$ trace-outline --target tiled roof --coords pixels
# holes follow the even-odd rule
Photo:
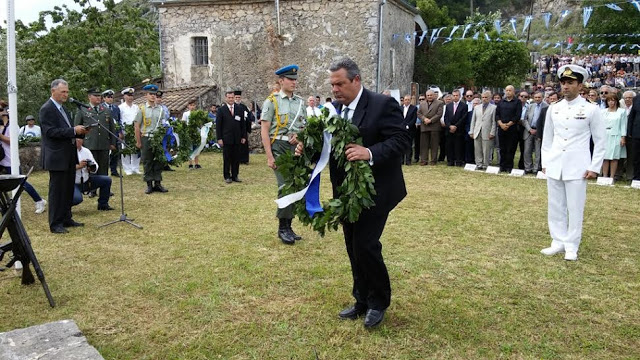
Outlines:
[[[197,99],[216,88],[214,85],[200,85],[202,86],[181,87],[169,89],[161,89],[163,92],[163,104],[167,106],[172,114],[183,112],[187,107],[188,102],[193,99]],[[145,100],[145,96],[141,96],[134,99],[134,104],[142,104]]]

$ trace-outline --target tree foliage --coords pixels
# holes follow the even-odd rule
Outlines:
[[[617,3],[624,11],[615,11],[603,6],[595,7],[585,31],[590,34],[635,34],[640,33],[640,12],[631,3]],[[616,37],[594,38],[593,42],[616,44],[630,44],[637,43],[637,37],[617,36]],[[599,51],[595,48],[590,49],[589,52],[594,53],[608,53],[612,52],[619,53],[636,53],[637,50],[633,50],[628,46],[621,49],[618,46],[611,50],[606,46]],[[590,3],[598,4],[598,2],[591,1]]]

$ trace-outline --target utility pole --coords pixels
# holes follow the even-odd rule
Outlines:
[[[473,4],[473,0],[470,0],[470,16],[473,16],[474,8]]]
[[[528,46],[529,41],[530,37],[530,35],[531,25],[530,25],[527,30],[527,36],[525,46]],[[532,16],[533,10],[533,6],[534,0],[530,0],[530,16]]]

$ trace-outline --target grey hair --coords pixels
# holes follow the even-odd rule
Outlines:
[[[635,98],[636,94],[634,91],[628,90],[629,91],[625,91],[623,94],[623,98],[624,97],[630,94],[633,98],[634,96]]]
[[[347,73],[347,78],[352,82],[356,76],[360,76],[360,70],[357,64],[351,59],[345,57],[331,64],[329,68],[329,72],[335,72],[341,69],[345,69]]]
[[[545,95],[543,91],[535,91],[533,95],[539,94],[544,98]]]
[[[60,78],[61,79],[56,79],[53,81],[52,81],[50,89],[52,90],[56,89],[59,85],[63,85],[68,86],[68,84],[65,80]]]
[[[490,98],[492,97],[492,92],[490,90],[486,90],[481,94],[487,96]]]

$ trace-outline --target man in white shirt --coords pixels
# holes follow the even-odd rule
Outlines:
[[[106,175],[96,175],[98,166],[90,150],[82,146],[85,139],[77,138],[76,143],[78,162],[76,165],[75,185],[73,195],[72,206],[80,204],[83,200],[83,193],[87,194],[92,191],[99,189],[99,196],[97,209],[102,211],[115,210],[108,203],[111,191],[111,187],[112,181],[110,177]]]
[[[35,125],[35,119],[32,115],[28,115],[25,119],[27,125],[24,126],[20,128],[19,132],[19,136],[24,136],[41,137],[41,128],[37,125]]]
[[[321,114],[321,110],[316,106],[316,102],[314,96],[309,96],[307,102],[308,105],[306,109],[307,117],[308,118],[312,116],[320,116]]]
[[[122,90],[121,92],[124,96],[125,102],[119,105],[119,106],[122,123],[126,130],[127,124],[132,126],[136,116],[139,111],[139,107],[133,104],[133,99],[134,89],[129,87]],[[130,175],[134,173],[141,174],[139,167],[140,167],[140,153],[138,152],[131,155],[122,155],[122,164],[125,175]],[[127,143],[126,145],[130,147],[135,147],[135,143]]]

